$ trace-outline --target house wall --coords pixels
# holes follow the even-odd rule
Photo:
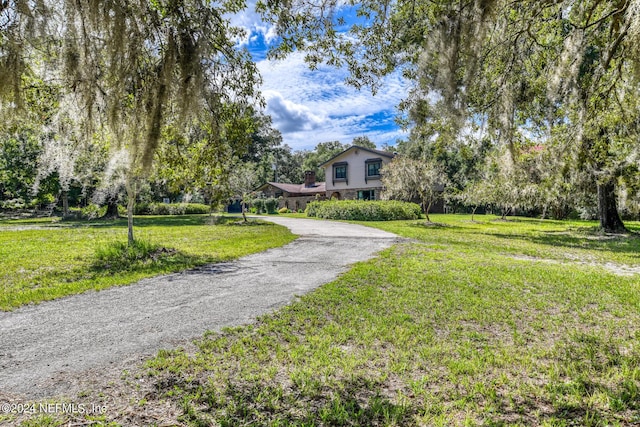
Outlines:
[[[301,196],[297,197],[286,197],[279,201],[279,208],[286,207],[291,210],[302,210],[306,209],[306,205],[311,202],[317,200],[315,196],[311,197],[312,196]],[[323,197],[320,199],[324,199],[324,195]]]
[[[374,190],[374,200],[381,200],[381,193],[382,189],[379,187],[364,187],[362,188],[335,188],[331,190],[327,190],[327,199],[331,199],[333,198],[341,200],[353,200],[358,198],[358,192],[363,191]]]
[[[280,196],[285,196],[289,194],[287,193],[282,190],[277,188],[270,185],[267,185],[262,191],[263,194],[267,197],[274,197],[276,198]]]
[[[264,189],[262,191],[266,197],[270,197],[279,198],[278,209],[285,207],[292,210],[304,210],[309,202],[325,198],[325,193],[320,194],[316,197],[317,195],[293,196],[289,193],[275,187],[269,185]]]
[[[366,160],[380,158],[383,166],[390,162],[390,158],[384,157],[368,151],[356,149],[351,150],[336,158],[330,163],[324,166],[327,195],[329,199],[334,193],[339,192],[342,199],[355,199],[359,190],[381,189],[382,185],[379,179],[368,178],[365,182],[365,177],[367,169]],[[333,181],[333,164],[341,162],[348,162],[347,175],[347,181]],[[379,198],[379,191],[376,191],[376,199]]]

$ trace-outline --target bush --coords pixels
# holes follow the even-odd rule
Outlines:
[[[307,216],[327,219],[346,220],[373,221],[406,220],[413,219],[419,219],[422,213],[420,206],[414,203],[395,201],[367,201],[343,200],[341,201],[332,201],[312,202],[308,204],[306,210]]]
[[[205,214],[210,212],[210,208],[208,205],[193,203],[177,203],[173,204],[157,203],[138,203],[134,208],[134,213],[137,215],[178,215],[201,214]]]
[[[0,203],[0,206],[2,209],[11,210],[25,209],[26,207],[25,201],[21,198],[17,198],[15,199],[11,199],[4,201]]]
[[[279,208],[278,213],[283,214],[287,213],[291,213],[291,211],[286,207],[284,207],[280,209]]]
[[[266,198],[264,202],[266,211],[267,213],[272,214],[276,213],[277,208],[279,203],[277,198]]]
[[[102,217],[106,212],[107,206],[101,207],[95,204],[89,204],[89,205],[80,209],[79,216],[81,218],[90,220]]]
[[[157,244],[141,240],[136,240],[132,245],[128,245],[127,242],[114,242],[99,246],[96,250],[94,260],[92,267],[95,271],[109,271],[114,272],[129,271],[133,271],[151,267],[154,265],[159,266],[171,263],[172,259],[184,257],[174,249],[168,249]]]
[[[250,204],[252,213],[260,214],[262,213],[275,214],[279,203],[278,199],[272,197],[270,198],[264,198],[260,197],[251,200],[249,204]]]
[[[265,203],[265,199],[261,198],[257,198],[250,201],[251,208],[251,212],[253,213],[260,214],[266,212]]]

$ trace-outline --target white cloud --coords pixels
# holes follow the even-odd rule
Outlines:
[[[345,84],[346,72],[322,65],[318,70],[310,70],[304,62],[304,54],[297,52],[282,61],[259,61],[257,65],[264,79],[262,90],[268,101],[267,113],[273,116],[275,125],[283,134],[284,142],[296,149],[311,149],[321,142],[336,140],[347,143],[357,136],[366,136],[379,145],[386,143],[393,144],[396,139],[407,137],[393,122],[398,103],[405,97],[408,91],[408,85],[398,74],[386,78],[380,91],[374,96],[367,90],[358,90]]]
[[[270,45],[273,41],[277,39],[278,36],[276,26],[272,25],[268,27],[268,28],[264,33],[263,31],[264,38],[267,45]]]
[[[347,71],[321,65],[317,70],[310,70],[304,61],[304,53],[294,52],[282,61],[259,60],[257,65],[263,77],[262,91],[267,101],[267,113],[273,117],[274,126],[282,132],[285,143],[296,149],[311,149],[321,142],[337,140],[348,144],[355,136],[366,136],[379,145],[386,143],[393,144],[396,139],[406,137],[393,122],[397,105],[408,94],[408,85],[398,74],[387,77],[375,97],[367,90],[360,91],[344,83]],[[249,0],[247,9],[241,13],[229,17],[233,26],[246,29],[246,36],[237,41],[239,47],[247,47],[255,58],[264,58],[266,48],[278,38],[274,25],[262,22],[254,7],[256,0]],[[339,7],[349,7],[346,1],[340,0]]]
[[[310,131],[318,128],[326,119],[321,116],[314,114],[309,108],[286,99],[278,91],[264,91],[264,95],[267,102],[267,113],[272,116],[274,124],[283,134],[286,133],[302,131]]]

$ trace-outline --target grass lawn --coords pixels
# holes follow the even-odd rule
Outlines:
[[[125,414],[137,413],[144,424],[158,421],[143,414],[157,414],[167,407],[179,408],[179,422],[185,425],[262,426],[625,426],[640,425],[640,275],[631,274],[640,266],[640,238],[635,236],[606,236],[595,232],[595,223],[542,221],[524,219],[502,222],[476,215],[482,222],[473,224],[468,216],[432,215],[439,227],[413,221],[368,223],[411,239],[381,253],[380,258],[362,263],[332,282],[252,325],[209,334],[197,343],[196,351],[162,351],[139,372],[129,389],[119,393],[132,397],[142,382],[150,388],[144,398],[133,403],[136,409],[113,409],[102,421],[125,422]],[[88,394],[90,401],[114,402],[96,392]]]
[[[213,217],[203,215],[140,217],[135,219],[134,231],[137,239],[145,244],[149,256],[143,257],[136,253],[122,257],[118,247],[127,242],[127,219],[112,221],[78,221],[52,222],[51,218],[28,220],[0,220],[0,310],[9,310],[25,304],[35,303],[95,289],[131,284],[145,277],[179,271],[205,263],[224,261],[285,244],[295,237],[284,228],[268,223],[251,222],[247,225],[237,223],[238,218]]]

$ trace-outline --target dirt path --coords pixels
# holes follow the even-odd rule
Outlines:
[[[134,285],[97,292],[90,292],[0,314],[0,395],[20,396],[30,399],[54,396],[68,392],[73,378],[80,376],[99,376],[108,370],[119,372],[129,363],[136,363],[163,348],[174,348],[202,335],[206,330],[219,330],[223,327],[250,323],[258,316],[290,302],[294,298],[334,279],[351,264],[373,257],[375,253],[392,245],[398,236],[380,230],[344,223],[275,217],[265,219],[285,226],[301,237],[288,245],[242,258],[234,262],[207,266],[196,270],[143,280]]]

